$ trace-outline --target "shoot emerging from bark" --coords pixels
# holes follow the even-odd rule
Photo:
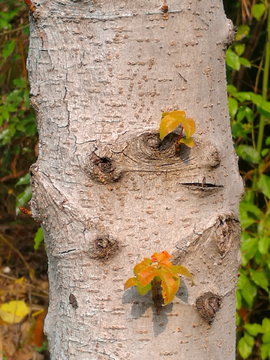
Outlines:
[[[150,258],[152,259],[146,258],[135,266],[133,271],[135,276],[128,279],[124,286],[125,290],[135,285],[141,295],[145,295],[151,289],[154,303],[158,296],[157,288],[160,283],[161,285],[164,302],[164,306],[170,304],[174,297],[180,285],[180,280],[177,274],[183,275],[190,279],[193,286],[193,278],[189,271],[185,267],[178,265],[173,265],[168,259],[173,257],[164,250],[159,254],[155,252]]]
[[[164,112],[161,119],[159,133],[160,131],[160,138],[162,141],[164,137],[176,129],[179,125],[183,126],[181,128],[180,134],[177,140],[176,145],[176,149],[179,150],[180,143],[183,143],[190,148],[194,146],[194,142],[192,136],[196,128],[194,120],[191,118],[186,118],[185,112],[177,110],[177,111],[168,112]],[[185,138],[182,137],[183,129],[185,132]]]

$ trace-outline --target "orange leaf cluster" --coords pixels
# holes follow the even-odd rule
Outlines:
[[[156,281],[161,283],[162,291],[162,295],[164,299],[164,305],[168,305],[173,299],[178,289],[180,284],[180,280],[178,274],[184,275],[191,280],[193,285],[193,278],[189,271],[185,267],[178,265],[173,265],[168,259],[173,257],[164,250],[159,255],[156,251],[150,258],[152,259],[146,258],[141,262],[137,264],[134,268],[134,273],[135,277],[129,278],[126,282],[124,286],[125,290],[133,286],[137,286],[138,291],[141,295],[145,295],[152,287],[151,283],[155,278]]]
[[[173,131],[180,125],[182,125],[182,128],[181,133],[178,140],[177,141],[178,144],[183,143],[187,146],[189,147],[193,147],[194,146],[194,142],[191,136],[192,136],[195,131],[196,128],[194,120],[191,118],[186,118],[186,115],[184,111],[180,111],[178,110],[176,111],[168,112],[164,112],[162,115],[162,120],[161,120],[159,132],[160,132],[160,138],[162,141],[164,137]],[[182,130],[186,131],[185,132],[185,138],[181,138]]]

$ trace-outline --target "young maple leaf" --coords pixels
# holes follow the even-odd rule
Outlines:
[[[161,119],[159,133],[160,131],[160,138],[162,141],[164,137],[176,129],[180,125],[182,126],[180,134],[177,140],[177,144],[183,143],[190,148],[194,146],[194,142],[191,137],[195,131],[196,128],[194,120],[191,118],[186,118],[185,112],[177,110],[177,111],[168,112],[164,112]],[[182,133],[183,129],[185,132],[185,138],[182,138]]]
[[[164,299],[164,305],[168,305],[173,299],[178,289],[180,284],[180,280],[178,274],[183,275],[187,277],[191,280],[193,285],[193,278],[189,271],[184,267],[179,265],[173,266],[171,262],[168,259],[173,257],[168,252],[164,250],[159,255],[156,251],[150,258],[152,259],[146,258],[141,262],[134,266],[134,273],[135,277],[129,278],[126,282],[124,286],[125,290],[133,286],[137,286],[138,291],[141,295],[145,295],[151,288],[153,296],[155,298],[156,291],[156,287],[159,282],[161,283],[162,291],[162,295]]]

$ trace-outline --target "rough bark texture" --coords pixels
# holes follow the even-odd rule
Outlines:
[[[44,231],[49,265],[50,303],[45,328],[49,340],[51,359],[124,359],[137,360],[141,359],[230,360],[235,359],[235,289],[240,258],[240,227],[238,217],[238,206],[243,187],[232,142],[227,104],[225,69],[225,48],[234,36],[232,23],[226,18],[221,0],[167,0],[168,14],[162,0],[35,0],[35,10],[31,17],[31,28],[28,64],[32,103],[37,113],[39,136],[39,154],[37,162],[31,168],[33,197],[31,202],[33,215],[41,222]],[[131,276],[134,265],[155,252],[163,250],[173,253],[175,262],[185,266],[192,272],[196,287],[184,278],[173,304],[155,309],[150,293],[142,298],[134,287],[124,292],[123,283]],[[176,153],[174,142],[177,134],[170,135],[160,144],[158,132],[162,111],[185,110],[196,122],[195,145],[191,150],[183,145]]]

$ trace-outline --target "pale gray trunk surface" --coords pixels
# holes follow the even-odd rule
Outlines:
[[[232,142],[227,103],[225,71],[225,50],[233,35],[232,23],[226,18],[221,0],[168,0],[168,19],[162,12],[163,0],[91,0],[35,0],[36,10],[32,16],[28,65],[32,103],[37,112],[39,135],[39,158],[32,168],[32,212],[41,223],[44,232],[49,264],[50,302],[45,328],[49,341],[52,359],[84,359],[151,360],[160,358],[194,360],[235,359],[235,290],[239,263],[240,226],[238,219],[238,207],[243,187]],[[124,283],[133,273],[133,265],[163,249],[173,254],[176,262],[187,267],[194,276],[195,287],[184,277],[174,302],[157,310],[149,293],[142,298],[134,287],[124,292]],[[191,150],[184,145],[176,152],[174,142],[178,135],[170,135],[159,148],[158,130],[162,111],[183,110],[196,122],[195,145]]]

